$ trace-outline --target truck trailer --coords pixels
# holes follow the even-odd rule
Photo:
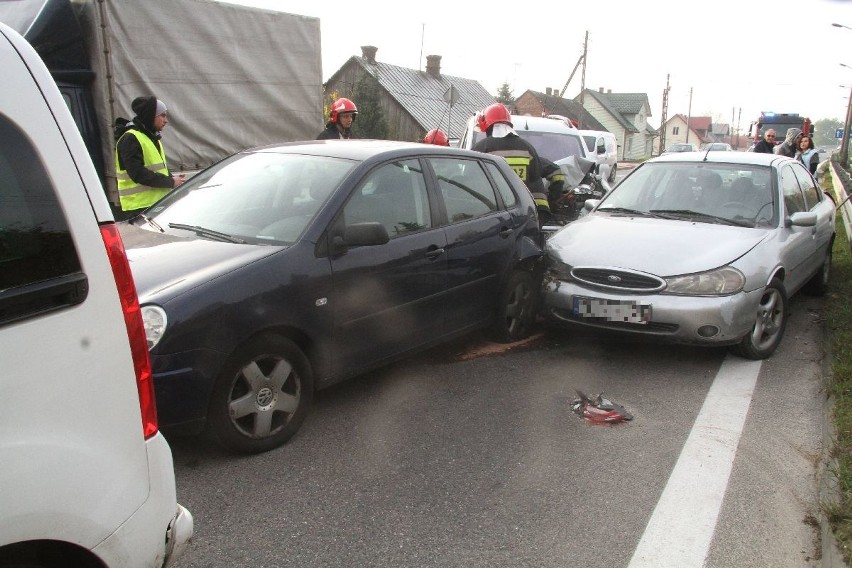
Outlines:
[[[273,142],[313,139],[323,126],[320,19],[208,0],[19,0],[0,3],[0,19],[26,38],[43,59],[62,92],[95,163],[111,203],[117,208],[113,131],[116,118],[132,119],[131,101],[138,96],[153,95],[167,104],[170,122],[162,137],[170,171],[198,171],[237,151]]]

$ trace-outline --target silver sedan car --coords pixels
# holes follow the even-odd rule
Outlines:
[[[553,235],[546,244],[550,271],[545,281],[544,310],[548,323],[572,326],[588,326],[661,338],[680,343],[714,346],[731,345],[739,355],[753,359],[769,358],[782,340],[788,314],[788,298],[802,288],[817,295],[825,294],[830,276],[832,242],[835,236],[835,204],[798,160],[768,154],[727,152],[713,153],[668,154],[643,163],[602,200],[586,203],[591,212]]]

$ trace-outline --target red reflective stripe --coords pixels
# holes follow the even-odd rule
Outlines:
[[[135,371],[144,436],[147,440],[158,432],[158,424],[152,372],[143,323],[137,293],[123,243],[115,223],[101,224],[101,232],[117,286],[125,321]]]

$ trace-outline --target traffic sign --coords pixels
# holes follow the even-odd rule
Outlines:
[[[836,139],[840,139],[843,138],[843,129],[841,128],[837,128],[835,133],[835,137]]]

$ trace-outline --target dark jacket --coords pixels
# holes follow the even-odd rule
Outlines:
[[[121,137],[124,133],[131,129],[139,131],[151,139],[156,144],[160,136],[152,133],[136,122],[128,122],[122,118],[117,118],[114,132],[117,143],[119,166],[124,169],[132,180],[141,185],[160,188],[174,188],[174,181],[172,177],[148,170],[144,164],[143,151],[136,137],[131,135]]]
[[[354,138],[350,129],[345,129],[342,134],[337,128],[336,123],[328,122],[325,129],[317,136],[316,140],[341,139],[352,139]]]
[[[473,146],[472,150],[481,152],[501,155],[506,159],[529,189],[531,193],[544,193],[542,162],[535,148],[528,142],[516,134],[510,134],[504,137],[498,137],[488,136]],[[524,162],[520,165],[512,163],[516,161]]]
[[[136,137],[131,135],[121,137],[124,133],[131,129],[141,132],[153,141],[156,146],[161,137],[158,133],[154,132],[153,122],[156,108],[157,97],[151,96],[147,97],[140,97],[133,100],[133,109],[136,114],[131,123],[123,118],[117,118],[114,125],[114,139],[116,140],[119,166],[126,171],[129,177],[138,184],[150,187],[163,188],[174,188],[174,179],[169,175],[153,172],[145,168],[142,149]]]
[[[759,141],[754,147],[753,152],[758,153],[766,153],[773,154],[775,145],[764,138]]]

